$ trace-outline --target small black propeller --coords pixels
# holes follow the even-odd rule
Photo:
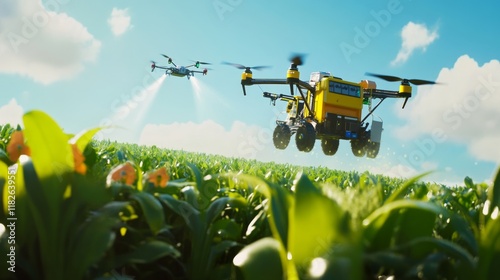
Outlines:
[[[211,65],[212,63],[205,62],[192,60],[191,61],[196,63],[194,64],[203,65]]]
[[[386,75],[371,73],[366,73],[366,75],[375,77],[391,82],[401,81],[403,83],[401,84],[406,84],[410,83],[416,85],[424,85],[439,84],[437,83],[438,82],[419,79],[407,79],[394,76]]]
[[[235,63],[226,62],[222,62],[222,64],[229,65],[239,69],[251,70],[249,69],[259,70],[267,68],[270,68],[270,66],[252,66],[250,67]]]
[[[296,66],[299,66],[304,64],[305,56],[305,54],[292,54],[289,60],[290,60],[291,63]]]

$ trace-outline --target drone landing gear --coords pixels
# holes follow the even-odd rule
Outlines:
[[[373,142],[370,140],[364,140],[358,139],[356,140],[351,140],[351,147],[353,155],[357,157],[362,157],[366,155],[369,158],[376,158],[379,152],[380,148],[380,142]]]
[[[373,142],[370,140],[368,140],[368,142],[366,146],[366,156],[369,158],[374,158],[378,155],[380,147],[380,143],[378,142]]]
[[[355,139],[357,140],[351,140],[351,148],[353,155],[357,157],[361,157],[365,156],[367,143],[366,141]]]
[[[285,150],[288,145],[290,141],[291,135],[291,131],[289,126],[285,124],[279,124],[281,125],[277,125],[273,133],[273,142],[276,148],[278,149]]]
[[[305,124],[297,129],[295,141],[296,141],[296,145],[299,151],[308,152],[312,150],[314,146],[316,138],[316,133],[314,128],[312,124],[308,122],[305,123]]]
[[[339,141],[338,139],[324,138],[321,140],[321,144],[323,152],[325,155],[332,156],[337,152],[339,145]]]

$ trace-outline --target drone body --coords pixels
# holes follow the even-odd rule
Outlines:
[[[192,70],[188,68],[193,67],[199,68],[201,64],[202,65],[207,65],[211,63],[196,61],[194,64],[186,66],[178,66],[174,63],[172,58],[166,55],[162,54],[167,60],[168,64],[172,64],[173,66],[172,67],[164,66],[160,66],[156,65],[156,62],[152,61],[151,67],[151,71],[153,71],[157,68],[166,70],[165,71],[166,75],[170,75],[178,77],[187,77],[188,80],[192,76],[194,76],[194,73],[200,73],[204,75],[207,75],[209,69],[207,68],[204,69],[200,71],[198,70]]]
[[[327,72],[312,72],[309,82],[300,80],[300,73],[297,66],[302,64],[302,58],[298,56],[291,59],[291,65],[287,72],[286,79],[254,79],[250,67],[244,67],[238,64],[226,63],[245,70],[242,75],[241,83],[244,95],[246,95],[246,86],[262,84],[289,85],[290,95],[264,92],[263,96],[270,99],[273,105],[279,100],[287,102],[286,112],[287,116],[285,120],[277,120],[273,136],[273,143],[277,149],[286,149],[292,137],[295,133],[295,142],[299,151],[308,152],[312,150],[317,139],[321,140],[322,149],[325,155],[333,155],[337,152],[340,140],[350,141],[352,153],[356,156],[374,158],[378,155],[380,147],[382,130],[382,121],[372,120],[370,127],[366,121],[386,98],[405,98],[403,109],[412,92],[411,82],[416,85],[429,84],[434,84],[434,82],[422,80],[409,80],[391,76],[374,74],[367,74],[389,81],[402,81],[398,91],[385,90],[377,89],[375,82],[367,80],[359,82],[350,82],[334,76]],[[368,105],[368,113],[363,117],[363,105]],[[381,100],[372,108],[372,99]],[[295,95],[294,91],[295,87],[300,95]]]

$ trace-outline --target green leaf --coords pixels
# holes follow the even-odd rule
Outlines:
[[[37,173],[40,178],[45,178],[53,175],[62,176],[64,173],[73,171],[74,167],[72,151],[68,144],[68,140],[66,135],[56,122],[52,118],[42,111],[30,111],[23,116],[23,120],[25,127],[24,133],[27,143],[31,150],[31,157]],[[57,191],[63,193],[63,188]]]
[[[405,195],[412,186],[422,178],[426,176],[432,172],[426,172],[424,173],[416,176],[406,181],[404,184],[391,194],[389,198],[388,197],[384,203],[385,204],[387,204],[400,199],[404,198]]]
[[[500,266],[500,222],[497,216],[496,219],[492,219],[488,220],[485,228],[482,232],[481,237],[479,256],[478,275],[478,279],[494,279],[498,278],[498,269]]]
[[[402,253],[407,252],[408,249],[414,251],[418,248],[426,248],[426,252],[422,252],[421,256],[415,256],[413,257],[424,258],[432,253],[437,251],[445,253],[448,258],[452,258],[458,261],[460,265],[463,272],[471,272],[475,269],[476,265],[476,261],[472,255],[469,252],[459,245],[451,241],[444,239],[440,239],[432,237],[424,237],[420,238],[417,238],[396,249]]]
[[[131,195],[131,199],[132,199],[138,202],[140,206],[145,219],[149,226],[152,232],[156,235],[160,230],[164,228],[165,224],[165,218],[162,205],[154,196],[148,193],[143,192],[139,192]]]
[[[162,202],[166,204],[169,208],[183,218],[191,232],[198,232],[196,233],[202,232],[203,228],[200,218],[200,212],[191,205],[184,201],[178,200],[172,196],[167,194],[161,194],[159,196]]]
[[[70,143],[76,145],[78,149],[82,152],[86,149],[85,148],[97,132],[98,132],[102,129],[99,126],[98,128],[88,129],[90,130],[85,130],[74,136],[70,139]]]
[[[344,233],[340,226],[340,219],[343,213],[338,205],[333,200],[322,194],[318,187],[313,184],[306,175],[299,173],[297,176],[295,188],[295,204],[290,214],[291,220],[288,235],[289,246],[288,249],[291,253],[295,262],[300,265],[304,265],[316,257],[320,256],[330,249],[332,242]]]
[[[136,247],[132,252],[122,255],[118,255],[115,260],[114,267],[120,267],[124,265],[133,263],[140,264],[146,264],[157,260],[164,257],[169,256],[174,258],[178,258],[181,256],[180,252],[171,245],[167,243],[157,240],[148,240]]]
[[[267,280],[286,279],[285,274],[286,269],[284,269],[280,256],[282,254],[279,252],[284,250],[279,241],[269,237],[265,237],[246,246],[233,258],[233,263],[236,268],[236,273],[237,279],[256,280]]]
[[[235,241],[240,239],[242,230],[241,225],[232,219],[222,219],[215,221],[210,228],[211,232],[211,236],[220,240],[220,239],[225,240],[233,240]]]
[[[415,238],[429,235],[437,215],[446,218],[449,216],[448,212],[443,208],[435,204],[428,202],[409,200],[396,200],[379,208],[369,215],[363,222],[365,229],[363,234],[368,246],[373,249],[380,248],[382,243],[385,248],[394,242],[405,243]],[[418,228],[422,225],[422,229]]]
[[[210,204],[205,212],[205,216],[204,216],[206,224],[209,225],[213,223],[225,208],[228,202],[229,198],[225,197],[222,197],[217,199]]]
[[[500,211],[500,168],[499,168],[495,177],[493,184],[488,193],[488,199],[489,209],[488,213],[492,214],[494,210],[495,212],[495,207],[497,212]]]
[[[67,267],[59,269],[64,269],[66,277],[78,279],[84,278],[85,273],[90,266],[96,263],[103,257],[105,253],[112,245],[115,238],[115,233],[114,229],[120,222],[118,213],[129,203],[123,202],[111,202],[89,217],[84,223],[80,225],[75,236],[71,240],[66,252],[66,256],[78,256],[78,258],[74,257],[68,259]]]

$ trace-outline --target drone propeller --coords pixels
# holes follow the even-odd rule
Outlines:
[[[289,60],[293,64],[291,65],[299,66],[304,64],[304,62],[305,54],[292,54],[292,55]]]
[[[239,64],[227,62],[222,62],[222,64],[229,65],[239,69],[245,69],[246,71],[250,71],[250,69],[259,70],[267,68],[270,68],[270,66],[253,66],[249,67]]]
[[[210,65],[213,63],[199,61],[195,60],[197,61],[194,60],[190,60],[193,62],[195,62],[195,64],[202,65]]]
[[[394,76],[377,74],[373,73],[366,73],[366,75],[380,78],[381,79],[391,82],[401,81],[403,83],[401,84],[406,84],[410,83],[416,85],[421,85],[438,84],[436,83],[438,82],[419,79],[407,79]]]
[[[177,65],[174,63],[172,58],[167,55],[163,54],[161,54],[162,56],[168,59],[168,63],[171,64],[173,64],[175,66]]]
[[[187,67],[194,66],[197,68],[199,68],[201,64],[202,65],[211,65],[211,63],[198,61],[190,60],[192,61],[196,64],[194,64]]]
[[[409,87],[409,92],[410,96],[407,95],[402,106],[403,110],[408,100],[411,95],[411,90],[410,83],[418,86],[419,85],[430,85],[439,84],[437,83],[438,82],[419,79],[407,79],[394,76],[386,75],[371,73],[366,73],[366,75],[375,77],[391,82],[401,81],[400,91],[400,95],[402,93],[409,94],[404,89]],[[403,89],[404,92],[403,93],[401,89]]]

